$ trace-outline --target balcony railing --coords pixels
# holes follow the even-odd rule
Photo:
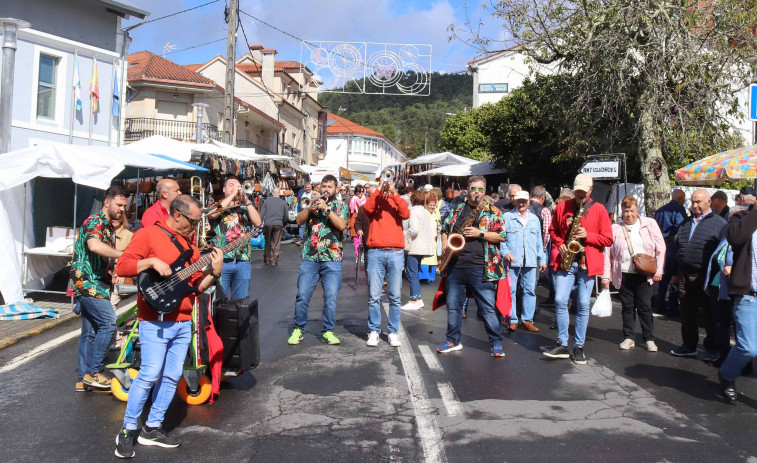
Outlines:
[[[125,121],[125,141],[137,141],[155,135],[159,135],[184,141],[194,140],[196,131],[196,123],[192,122],[150,118],[127,118]],[[205,123],[203,126],[203,136],[215,140],[220,140],[220,134],[216,125]]]
[[[282,154],[291,158],[295,160],[299,164],[301,164],[301,150],[294,148],[290,145],[285,142],[282,146]]]
[[[273,155],[277,154],[260,146],[246,140],[236,139],[236,146],[240,148],[254,148],[258,154],[263,154]]]

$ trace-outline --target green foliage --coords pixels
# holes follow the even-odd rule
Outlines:
[[[319,102],[328,107],[330,112],[380,132],[401,149],[411,158],[424,154],[424,146],[428,153],[440,151],[440,132],[449,116],[445,113],[461,113],[472,105],[472,76],[465,74],[447,74],[431,73],[431,91],[430,96],[323,93],[319,95]],[[340,107],[347,110],[339,112]]]

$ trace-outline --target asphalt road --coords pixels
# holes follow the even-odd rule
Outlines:
[[[621,326],[617,305],[611,318],[591,317],[585,349],[589,362],[584,366],[543,358],[539,346],[553,343],[556,332],[548,329],[553,308],[544,306],[535,318],[541,333],[514,332],[504,337],[505,358],[491,359],[482,321],[476,317],[474,304],[463,327],[463,351],[439,356],[434,348],[445,340],[446,311],[431,312],[429,305],[436,286],[422,285],[426,309],[402,314],[401,348],[390,348],[384,335],[378,348],[366,347],[367,288],[363,272],[356,286],[352,249],[347,245],[335,332],[343,344],[329,347],[319,341],[322,294],[319,288],[313,297],[306,339],[298,346],[286,345],[295,299],[299,249],[288,243],[277,268],[264,268],[260,251],[253,260],[253,293],[260,303],[262,363],[256,370],[223,383],[220,397],[214,405],[188,406],[175,399],[163,425],[183,442],[177,450],[137,447],[137,461],[170,461],[513,462],[597,461],[610,462],[721,462],[757,461],[757,433],[754,424],[757,405],[757,381],[749,377],[739,379],[740,401],[733,407],[718,398],[717,371],[698,359],[678,359],[666,353],[680,341],[678,322],[654,319],[660,353],[649,353],[641,348],[620,352]],[[125,404],[104,393],[75,393],[76,338],[0,375],[0,462],[112,462],[115,436],[121,425]],[[79,328],[75,321],[0,351],[0,365],[6,365],[38,346]]]

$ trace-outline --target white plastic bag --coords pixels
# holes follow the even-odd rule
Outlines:
[[[591,310],[591,314],[600,317],[607,317],[611,316],[612,312],[612,304],[609,289],[603,289],[598,296],[595,301],[593,305]]]

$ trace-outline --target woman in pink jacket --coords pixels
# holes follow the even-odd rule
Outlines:
[[[618,289],[622,308],[623,332],[624,340],[619,344],[620,349],[627,350],[635,347],[635,316],[637,311],[642,330],[642,336],[646,348],[650,353],[658,350],[653,338],[653,316],[651,302],[653,291],[653,282],[660,281],[662,277],[666,247],[664,239],[657,223],[653,218],[639,217],[637,200],[629,195],[621,201],[622,222],[612,225],[614,244],[604,250],[604,273],[602,279],[602,288],[609,289],[610,281]],[[628,243],[629,239],[634,253],[642,253],[657,257],[657,270],[654,276],[650,277],[635,271]]]

